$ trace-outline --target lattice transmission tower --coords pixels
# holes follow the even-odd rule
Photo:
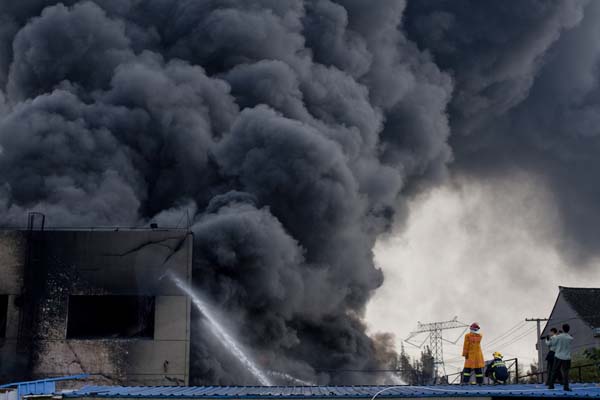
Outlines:
[[[437,376],[440,369],[443,371],[443,375],[446,375],[443,353],[443,341],[454,344],[456,344],[466,331],[469,326],[468,324],[458,321],[456,315],[452,320],[436,322],[426,323],[417,322],[417,329],[410,333],[404,341],[416,347],[421,348],[428,340],[434,361],[434,368],[435,376]],[[456,329],[459,328],[464,328],[461,334],[453,341],[448,340],[443,337],[443,331],[446,330]],[[421,343],[414,343],[410,341],[423,333],[427,333],[427,335]]]

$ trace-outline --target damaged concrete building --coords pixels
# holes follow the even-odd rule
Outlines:
[[[87,373],[95,383],[125,383],[135,385],[184,385],[188,383],[190,337],[190,300],[168,279],[161,279],[166,271],[171,271],[187,282],[191,282],[192,236],[186,229],[125,229],[52,230],[36,229],[0,230],[0,382]]]

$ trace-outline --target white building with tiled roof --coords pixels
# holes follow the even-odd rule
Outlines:
[[[550,329],[554,327],[560,330],[564,322],[570,325],[570,333],[574,338],[572,345],[573,354],[580,353],[589,348],[600,348],[600,288],[579,288],[559,287],[559,293],[556,301],[542,334],[544,336],[550,334]],[[542,345],[544,360],[548,351],[547,346]]]

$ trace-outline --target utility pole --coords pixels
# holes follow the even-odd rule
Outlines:
[[[538,362],[538,371],[540,372],[539,379],[540,383],[543,382],[543,374],[544,370],[542,360],[542,354],[541,331],[541,324],[540,326],[541,321],[548,321],[548,318],[526,318],[525,321],[528,322],[537,322],[537,340]]]
[[[458,321],[456,315],[452,320],[437,322],[425,323],[417,322],[417,329],[409,334],[409,337],[405,339],[406,342],[416,347],[421,348],[425,342],[429,339],[430,347],[434,361],[434,379],[437,377],[440,367],[445,376],[446,374],[443,356],[443,342],[445,341],[449,343],[455,344],[462,335],[459,335],[455,341],[451,341],[444,339],[442,334],[444,330],[460,328],[467,328],[469,325],[462,322]],[[410,340],[421,333],[428,333],[424,340],[419,344],[412,343]]]

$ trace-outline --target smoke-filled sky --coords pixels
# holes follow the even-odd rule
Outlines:
[[[555,284],[562,283],[563,274],[590,274],[597,260],[600,190],[597,181],[600,122],[598,75],[600,3],[570,0],[473,1],[377,0],[94,0],[0,0],[0,223],[20,227],[28,210],[44,212],[51,226],[175,224],[190,212],[195,239],[194,282],[233,322],[244,345],[254,351],[263,367],[321,383],[363,383],[371,377],[323,370],[377,368],[386,349],[367,335],[364,317],[368,301],[387,278],[381,292],[412,277],[422,290],[395,297],[388,310],[425,305],[420,320],[439,318],[432,310],[447,307],[449,317],[475,306],[475,298],[488,296],[498,274],[518,287],[541,289],[529,292],[528,303],[547,293],[548,266],[535,254],[556,257]],[[194,383],[254,383],[200,331],[193,338]],[[394,240],[419,239],[418,254],[408,254]],[[429,288],[443,284],[466,296],[437,295]],[[525,237],[539,253],[517,251],[523,244],[514,237]],[[437,247],[444,250],[432,265],[425,260]],[[374,251],[378,238],[377,255],[395,258],[374,264]],[[517,304],[511,302],[506,315],[516,315]],[[425,264],[428,275],[413,275]],[[464,278],[478,271],[481,278]],[[498,242],[508,246],[499,253]]]
[[[598,234],[600,193],[598,189],[600,116],[598,79],[600,3],[570,2],[416,2],[408,2],[404,25],[409,37],[431,52],[441,70],[451,71],[454,81],[453,97],[448,106],[451,131],[449,141],[454,159],[449,165],[452,177],[443,184],[424,191],[412,199],[409,223],[398,226],[394,234],[381,239],[377,247],[377,260],[387,279],[370,305],[368,316],[372,329],[394,331],[400,340],[416,327],[416,318],[424,321],[449,319],[456,315],[467,322],[478,319],[488,340],[512,332],[484,349],[488,353],[499,350],[528,362],[536,360],[534,323],[518,324],[526,317],[547,317],[552,308],[559,286],[597,287],[600,283]],[[450,370],[461,366],[460,347],[447,346]],[[410,306],[382,312],[389,303],[402,299]]]
[[[432,190],[416,199],[411,205],[411,215],[401,235],[389,235],[381,239],[376,247],[376,264],[384,270],[385,281],[369,303],[366,316],[371,332],[383,331],[394,332],[398,346],[417,327],[417,321],[428,322],[449,320],[456,316],[464,322],[478,321],[482,327],[484,356],[489,360],[494,351],[501,351],[507,359],[517,357],[524,372],[538,359],[535,345],[537,338],[535,322],[526,322],[525,318],[543,318],[549,316],[558,293],[558,286],[584,287],[597,286],[600,281],[600,268],[574,268],[561,257],[556,246],[560,230],[557,209],[548,198],[551,193],[532,177],[522,173],[486,183],[457,182]],[[443,343],[447,373],[454,373],[462,369],[464,360],[461,356],[462,338],[455,345]],[[444,331],[444,337],[450,341],[457,340],[463,329]],[[413,338],[412,343],[430,344],[425,333]],[[421,350],[405,343],[405,351],[416,357]],[[389,307],[401,303],[405,307]]]

